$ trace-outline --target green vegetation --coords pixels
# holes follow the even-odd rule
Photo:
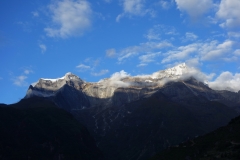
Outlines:
[[[79,159],[88,160],[93,159],[93,160],[102,158],[102,154],[97,148],[93,139],[88,132],[86,128],[82,125],[69,113],[56,107],[52,102],[39,98],[30,98],[32,99],[23,100],[18,103],[8,106],[4,105],[0,105],[0,159],[71,159]]]

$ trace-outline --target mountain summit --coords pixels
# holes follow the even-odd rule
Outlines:
[[[236,106],[240,103],[240,100],[233,100],[238,98],[239,94],[233,92],[225,91],[216,91],[208,87],[205,80],[208,78],[202,73],[195,68],[187,66],[185,63],[183,63],[168,69],[155,72],[153,74],[147,75],[130,76],[126,72],[122,71],[118,72],[114,74],[110,77],[94,83],[86,82],[77,76],[69,72],[64,75],[63,77],[55,79],[50,79],[42,78],[37,82],[31,85],[28,90],[25,98],[36,96],[43,97],[48,97],[51,99],[55,99],[61,94],[62,98],[68,95],[74,95],[72,94],[74,91],[75,100],[71,101],[67,100],[68,105],[64,103],[60,104],[58,100],[56,101],[61,107],[66,108],[70,107],[74,110],[73,106],[78,106],[74,109],[86,108],[97,106],[101,104],[107,107],[114,105],[121,106],[122,104],[131,102],[139,99],[146,96],[149,96],[162,89],[166,88],[166,84],[178,82],[178,84],[182,84],[196,96],[203,96],[210,100],[215,100],[223,102],[227,105]],[[177,93],[176,97],[180,97],[183,95]],[[79,98],[80,95],[81,101],[77,102]],[[119,98],[119,93],[121,95]]]
[[[53,79],[41,79],[35,84],[30,86],[25,97],[26,99],[32,97],[38,96],[51,101],[59,107],[69,112],[83,124],[87,127],[89,131],[94,137],[99,147],[104,153],[107,159],[116,159],[123,160],[127,159],[134,160],[138,159],[143,160],[148,158],[171,145],[175,145],[188,139],[211,131],[226,124],[233,118],[239,114],[240,108],[240,94],[226,90],[220,91],[212,89],[203,81],[207,79],[206,75],[198,71],[198,70],[183,63],[174,67],[164,70],[158,71],[149,75],[145,75],[131,76],[123,71],[118,72],[107,78],[95,83],[85,82],[72,73],[68,73],[61,78]]]

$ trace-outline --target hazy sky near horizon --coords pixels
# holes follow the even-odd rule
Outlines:
[[[123,70],[131,75],[149,74],[184,62],[191,66],[196,67],[206,74],[213,74],[212,82],[216,85],[233,86],[240,90],[240,0],[234,0],[93,0],[14,0],[0,0],[0,103],[14,103],[23,98],[30,84],[41,78],[54,78],[63,77],[68,71],[77,75],[85,81],[96,82],[105,77],[109,77],[114,73]]]

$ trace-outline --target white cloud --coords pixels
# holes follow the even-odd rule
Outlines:
[[[221,73],[216,79],[215,81],[209,82],[209,86],[214,89],[219,90],[227,90],[234,91],[236,92],[240,90],[240,73],[233,74],[230,72],[226,71],[226,72]]]
[[[228,36],[232,38],[240,38],[240,32],[228,32]]]
[[[156,27],[149,29],[148,33],[146,33],[148,34],[144,36],[149,40],[160,40],[160,34]]]
[[[238,56],[240,56],[240,49],[238,49],[233,52],[233,53]]]
[[[124,49],[120,51],[119,55],[121,56],[118,57],[118,61],[121,62],[126,59],[139,54],[141,53],[145,53],[152,52],[159,49],[169,47],[173,46],[172,45],[171,43],[164,41],[160,42],[151,42],[141,43],[140,45],[136,46],[131,46]]]
[[[234,42],[230,40],[227,40],[222,43],[218,43],[217,41],[212,41],[211,43],[207,43],[202,46],[201,46],[200,50],[202,55],[201,54],[201,59],[204,60],[212,60],[217,58],[221,58],[222,56],[227,57],[230,52],[231,52],[232,48]]]
[[[101,71],[97,73],[95,72],[90,73],[94,76],[101,76],[106,74],[110,71],[108,70],[101,70]]]
[[[159,25],[154,25],[153,27],[149,29],[146,35],[144,35],[149,41],[154,40],[159,40],[161,39],[161,35],[173,36],[174,34],[174,36],[178,35],[178,34],[175,28],[171,26],[161,25],[163,24],[157,24]]]
[[[148,13],[152,14],[153,16],[153,11],[149,10],[151,9],[146,9],[145,6],[145,0],[123,0],[122,7],[123,5],[123,13],[119,14],[116,18],[116,21],[119,22],[121,18],[125,16],[130,16],[131,18],[132,14],[134,16],[143,16]]]
[[[130,74],[129,74],[123,70],[119,71],[121,72],[117,72],[111,75],[112,76],[108,79],[104,79],[99,81],[100,84],[107,86],[113,86],[117,88],[120,87],[129,87],[131,84],[128,82],[124,82],[123,79],[126,78],[130,77]]]
[[[207,42],[209,41],[189,44],[185,46],[181,46],[169,51],[163,55],[165,55],[165,57],[162,61],[162,63],[167,63],[175,61],[185,60],[194,58],[198,58],[201,60],[199,61],[219,60],[224,60],[229,61],[229,59],[225,59],[231,57],[233,48],[233,44],[236,42],[229,40],[225,40],[225,41],[221,43],[217,41],[213,41]]]
[[[130,74],[129,74],[123,70],[119,71],[121,72],[117,72],[111,75],[111,77],[110,77],[108,82],[109,84],[110,85],[120,87],[126,87],[130,86],[130,83],[124,82],[121,80],[128,77],[130,77]]]
[[[110,79],[113,80],[122,80],[124,78],[130,77],[130,74],[129,74],[123,70],[119,71],[121,72],[117,72],[111,75]]]
[[[78,36],[83,34],[91,25],[91,19],[92,11],[89,3],[85,0],[75,0],[77,1],[71,0],[59,0],[61,1],[56,1],[50,5],[49,4],[49,8],[52,14],[52,19],[53,27],[48,27],[44,29],[49,37],[57,37],[66,38],[72,36]]]
[[[79,64],[79,65],[75,67],[78,68],[79,71],[82,72],[86,71],[91,69],[91,67],[83,64]]]
[[[28,84],[26,81],[26,79],[29,77],[22,75],[21,76],[15,77],[13,80],[14,85],[22,87],[20,86],[27,86]]]
[[[188,78],[193,77],[200,81],[205,82],[205,83],[212,79],[212,78],[216,75],[212,73],[210,74],[206,74],[202,72],[198,69],[195,67],[187,65],[184,64],[186,63],[184,63],[173,66],[175,69],[169,68],[165,70],[168,74],[172,75],[176,75],[174,76],[166,77],[166,74],[158,71],[159,72],[154,72],[153,74],[147,75],[139,75],[135,77],[146,78],[158,79],[158,82],[154,85],[164,85],[169,82],[183,80],[190,79]],[[183,67],[180,67],[184,65],[185,65],[184,69],[181,68]],[[179,71],[177,72],[176,72],[176,68]]]
[[[106,56],[109,57],[115,57],[116,55],[116,50],[113,48],[111,49],[106,50]]]
[[[212,8],[214,4],[213,4],[212,0],[175,0],[177,5],[178,9],[183,12],[187,12],[191,18],[195,19],[200,17],[204,14],[208,12],[210,8]]]
[[[37,11],[33,11],[35,12],[32,12],[32,15],[35,17],[39,17],[39,13]]]
[[[208,74],[206,74],[202,72],[198,69],[197,68],[188,66],[186,71],[184,72],[183,73],[180,78],[181,79],[185,80],[191,78],[189,77],[193,77],[198,80],[202,82],[206,82],[205,83],[212,79],[215,75],[214,73]]]
[[[166,53],[167,57],[162,60],[162,63],[166,63],[177,60],[183,60],[189,57],[190,55],[191,54],[197,51],[198,47],[198,44],[194,43],[195,44],[191,44],[186,46],[181,46],[179,47],[175,50],[170,51]]]
[[[199,37],[193,33],[189,32],[186,32],[185,39],[185,41],[193,41],[197,39]]]
[[[201,64],[199,58],[194,58],[186,60],[186,63],[188,66],[197,68],[197,67],[201,66]]]
[[[240,16],[239,18],[240,12],[240,1],[238,0],[221,0],[221,3],[220,3],[218,12],[216,14],[218,18],[223,20],[224,22],[219,26],[223,27],[230,28],[240,27]]]
[[[31,73],[33,73],[33,71],[29,69],[25,69],[24,72],[25,75],[27,75]]]
[[[172,6],[173,2],[173,0],[169,1],[170,0],[161,0],[157,3],[160,4],[161,8],[166,9],[166,10],[170,8]]]
[[[45,53],[47,49],[46,45],[42,44],[39,44],[39,46],[41,50],[42,53]]]
[[[156,58],[156,57],[160,55],[162,53],[159,52],[157,53],[151,53],[143,55],[139,57],[140,63],[138,66],[139,67],[145,66],[149,64],[147,63],[154,62]]]
[[[27,70],[24,66],[23,71],[23,73],[19,76],[15,77],[15,76],[10,80],[12,80],[14,85],[21,87],[23,86],[27,86],[28,84],[29,83],[25,80],[28,78],[29,74],[30,74],[34,72],[31,68],[30,70],[31,67],[27,67]]]

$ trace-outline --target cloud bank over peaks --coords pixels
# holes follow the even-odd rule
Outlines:
[[[99,81],[98,83],[99,83],[107,87],[108,86],[113,86],[117,88],[120,87],[129,87],[131,84],[128,82],[121,81],[125,78],[130,77],[130,74],[129,74],[123,70],[119,71],[121,72],[117,72],[111,75],[112,76],[108,79],[104,79]]]
[[[215,73],[204,73],[197,68],[192,66],[185,63],[182,63],[170,68],[163,70],[158,71],[148,75],[140,75],[132,76],[123,70],[119,72],[112,74],[110,78],[101,80],[97,83],[106,87],[112,87],[116,88],[121,87],[161,87],[167,83],[171,82],[182,81],[186,80],[192,77],[201,82],[208,84],[209,87],[216,90],[227,90],[236,92],[240,90],[240,73],[233,74],[233,73],[227,71],[222,73],[221,73],[217,78]],[[216,77],[215,79],[213,78]]]
[[[57,1],[53,1],[53,3],[48,6],[49,10],[51,13],[52,25],[51,27],[47,27],[44,29],[48,36],[51,37],[55,37],[66,38],[72,36],[77,36],[81,35],[90,27],[92,22],[91,21],[92,10],[89,2],[85,0],[75,0],[77,1],[71,0],[61,0]]]
[[[216,90],[228,90],[236,92],[240,90],[240,73],[238,73],[234,74],[228,71],[222,73],[214,80],[215,81],[209,82],[209,87],[210,87]]]

